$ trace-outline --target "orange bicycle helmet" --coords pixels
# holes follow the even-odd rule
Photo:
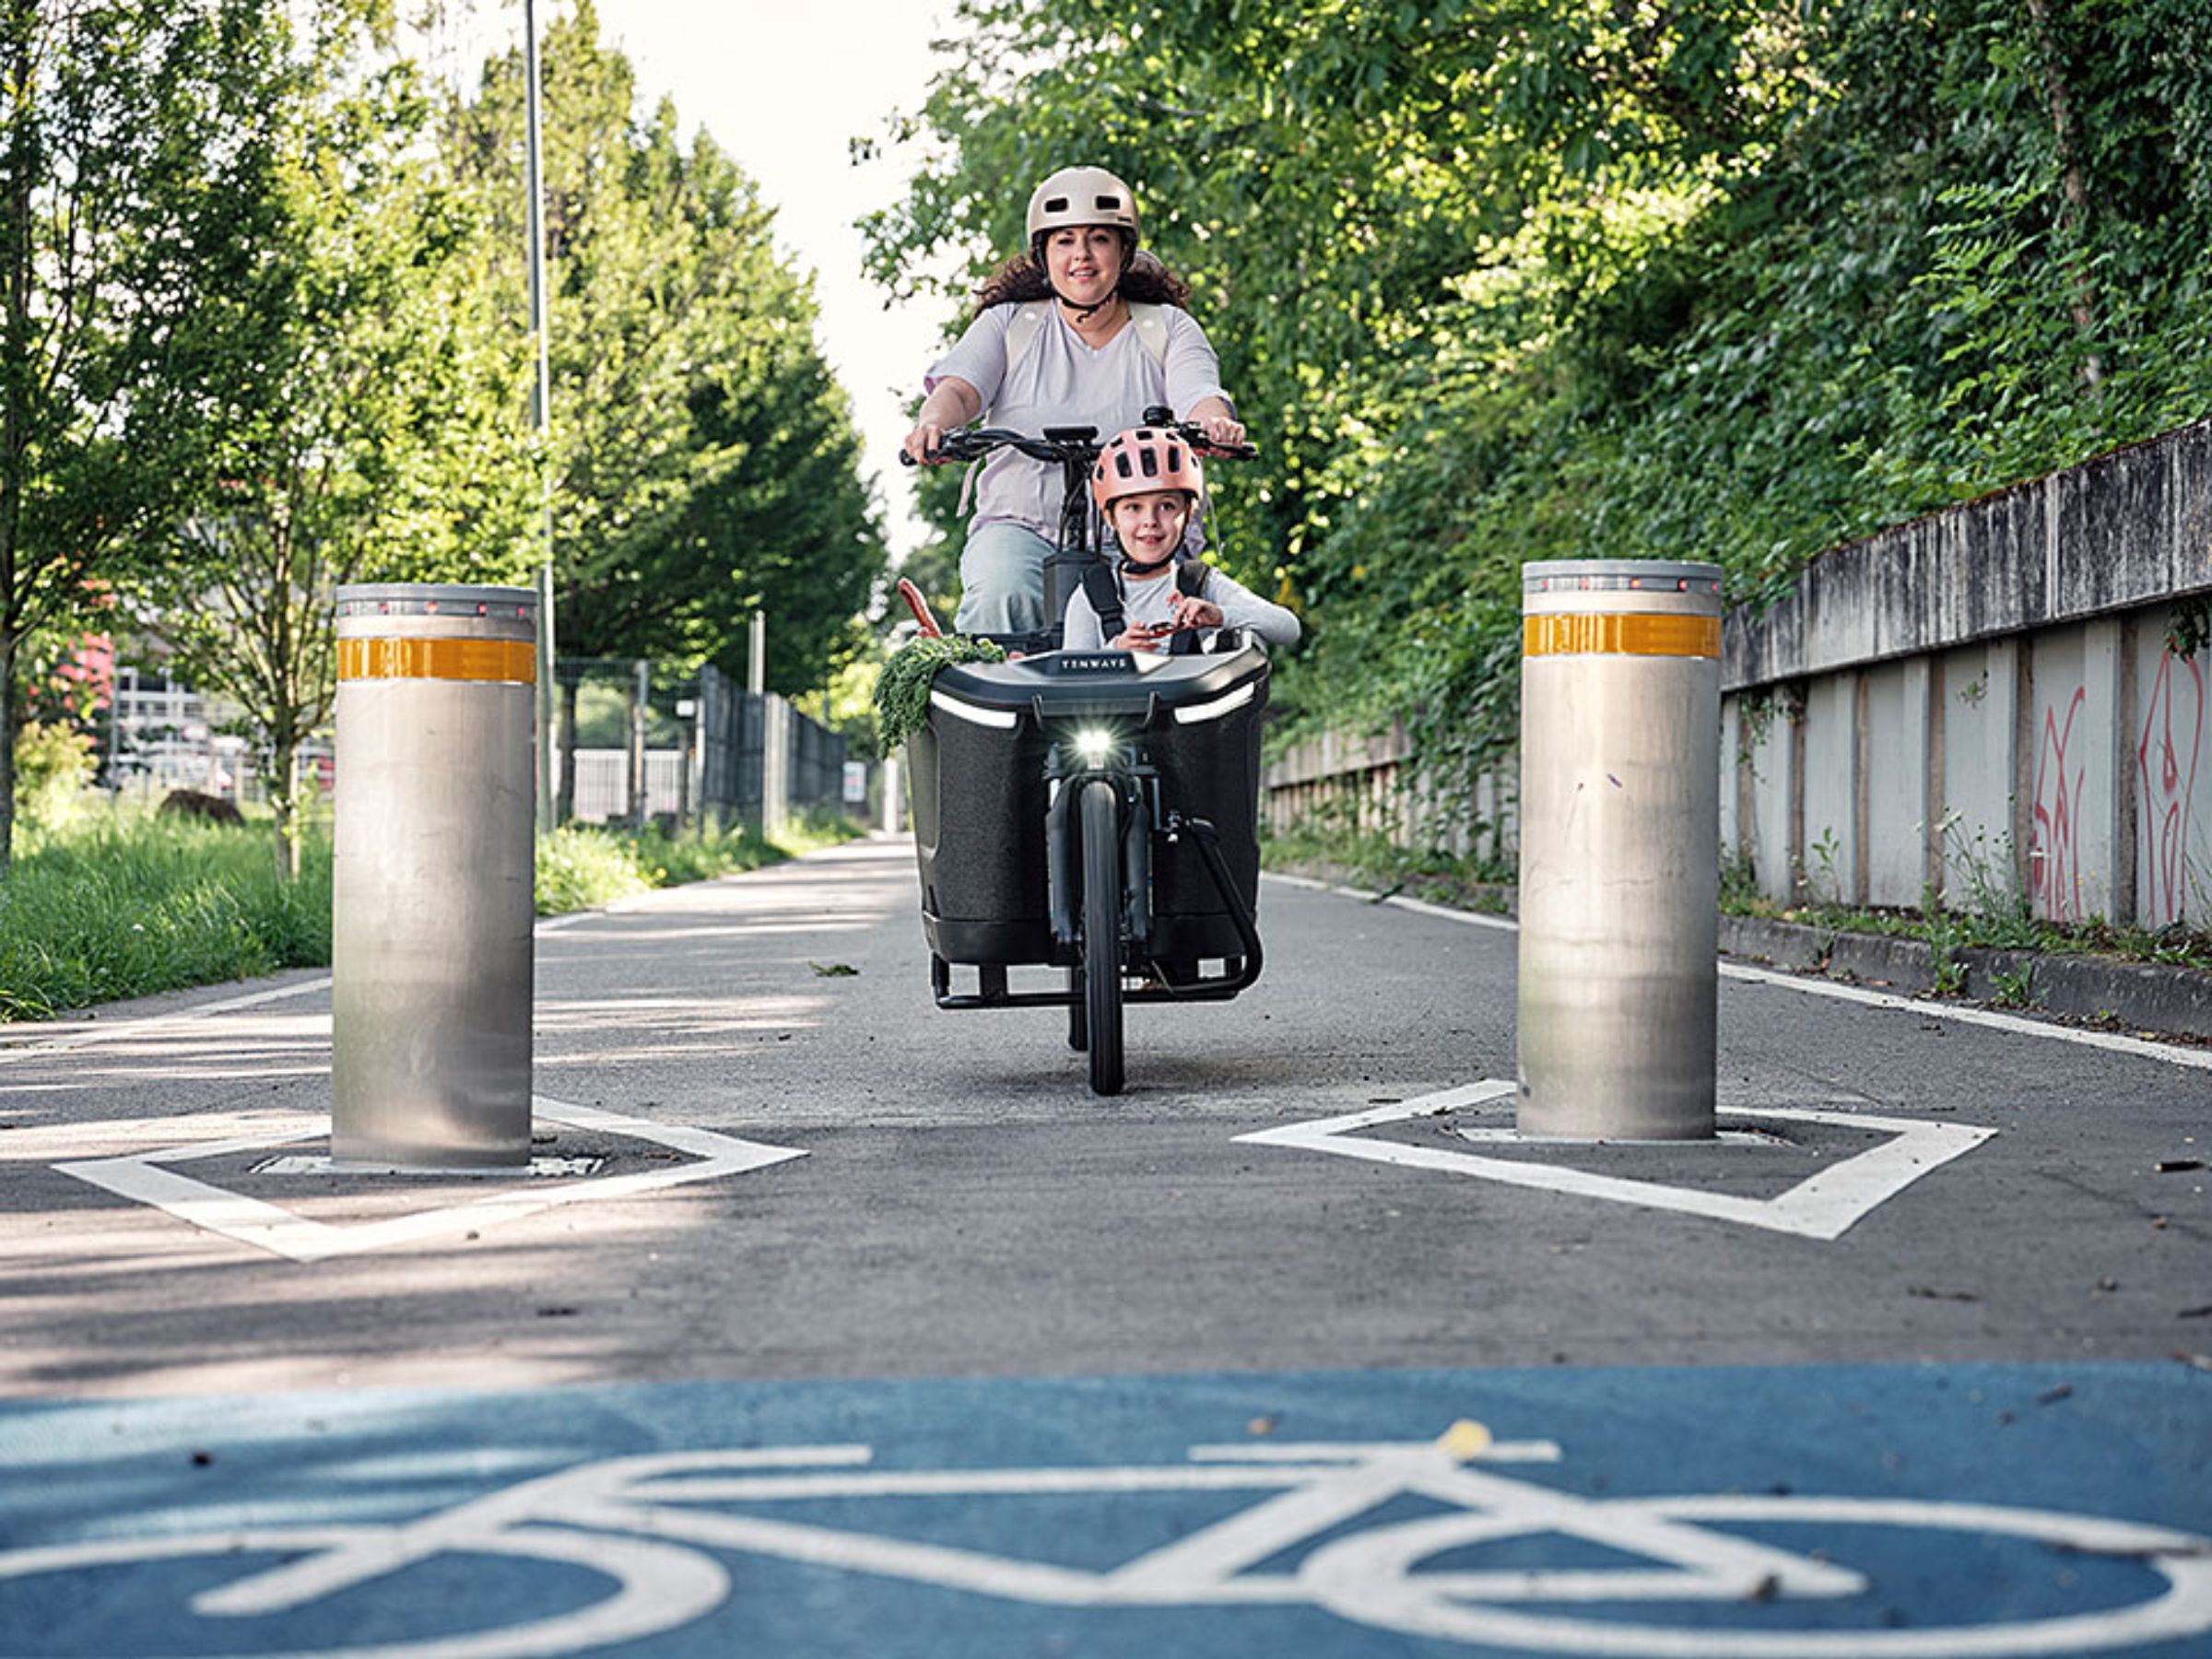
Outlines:
[[[1179,490],[1189,493],[1194,506],[1204,499],[1203,471],[1198,458],[1179,434],[1142,426],[1121,432],[1104,445],[1092,472],[1092,495],[1100,512],[1109,512],[1114,500],[1152,491]]]

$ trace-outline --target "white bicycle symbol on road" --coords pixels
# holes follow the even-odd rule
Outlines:
[[[581,1653],[674,1630],[713,1613],[730,1596],[730,1577],[710,1551],[764,1556],[1033,1604],[1099,1609],[1309,1605],[1366,1627],[1503,1649],[1690,1659],[2073,1654],[2212,1632],[2212,1539],[2150,1525],[2034,1510],[1929,1500],[1753,1495],[1586,1498],[1472,1465],[1558,1461],[1553,1441],[1493,1442],[1477,1424],[1460,1424],[1438,1441],[1197,1446],[1183,1465],[879,1471],[865,1445],[827,1445],[629,1456],[581,1465],[404,1524],[228,1531],[73,1543],[0,1552],[0,1583],[214,1555],[293,1557],[197,1594],[189,1611],[207,1622],[279,1615],[443,1556],[511,1557],[584,1568],[614,1583],[614,1593],[578,1611],[467,1634],[291,1653],[291,1659],[506,1659]],[[1827,1529],[1888,1527],[2018,1540],[2066,1554],[2137,1562],[2163,1583],[2148,1599],[2048,1618],[1908,1629],[1787,1629],[1788,1604],[1866,1595],[1871,1581],[1846,1564],[1712,1528],[1778,1524]],[[711,1506],[768,1507],[801,1500],[1217,1493],[1257,1492],[1253,1503],[1105,1571]],[[1471,1547],[1535,1536],[1577,1538],[1636,1559],[1631,1567],[1463,1571],[1422,1565]],[[1740,1622],[1729,1627],[1646,1624],[1579,1616],[1573,1609],[1601,1603],[1740,1604]],[[1356,1523],[1408,1494],[1448,1508],[1410,1520]],[[1308,1546],[1292,1566],[1263,1571],[1263,1564]]]

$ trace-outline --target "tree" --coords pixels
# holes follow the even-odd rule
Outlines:
[[[83,602],[90,582],[156,545],[206,476],[210,448],[251,400],[267,317],[254,307],[258,265],[278,215],[274,172],[276,133],[289,88],[281,11],[250,0],[4,0],[0,14],[0,870],[12,853],[18,652],[33,628]]]
[[[570,657],[647,657],[741,665],[751,610],[772,612],[771,688],[789,690],[825,683],[853,611],[863,604],[887,559],[846,404],[818,352],[809,285],[782,264],[772,245],[772,217],[742,171],[702,133],[684,146],[671,102],[638,117],[634,75],[625,56],[599,40],[595,8],[586,0],[548,30],[544,48],[555,569],[559,649]],[[522,244],[522,64],[515,53],[488,64],[477,97],[452,111],[445,144],[455,172],[519,252]],[[496,273],[519,316],[524,276],[519,261]],[[572,686],[564,743],[574,734]]]
[[[274,812],[278,869],[288,879],[300,865],[300,749],[328,719],[335,694],[334,589],[361,580],[516,581],[534,563],[535,465],[518,419],[512,363],[488,301],[480,223],[417,149],[429,108],[411,65],[382,54],[342,11],[331,11],[307,47],[307,88],[289,112],[276,161],[282,219],[262,267],[263,304],[277,320],[258,369],[256,406],[225,433],[212,458],[218,488],[180,529],[181,554],[141,589],[145,624],[173,645],[180,668],[198,686],[226,693],[243,712]]]
[[[1821,547],[2212,411],[2212,18],[2193,0],[964,0],[968,34],[896,135],[931,141],[905,200],[872,223],[873,269],[903,296],[947,249],[982,261],[1018,243],[1024,182],[1076,158],[1109,164],[1136,185],[1150,241],[1188,274],[1263,461],[1222,473],[1230,559],[1248,580],[1285,583],[1308,608],[1309,640],[1278,676],[1278,707],[1319,720],[1409,721],[1419,762],[1449,768],[1511,738],[1518,566],[1530,559],[1630,554],[1719,560],[1740,594],[1784,582]]]

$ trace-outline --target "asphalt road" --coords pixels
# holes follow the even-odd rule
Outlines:
[[[1784,1135],[1787,1143],[1548,1153],[1479,1146],[1453,1131],[1510,1126],[1509,1101],[1378,1129],[1382,1136],[1700,1190],[1767,1197],[1889,1136],[1851,1128],[1855,1114],[1997,1132],[1882,1203],[1835,1240],[1238,1137],[1513,1077],[1512,932],[1270,880],[1263,893],[1267,975],[1234,1004],[1129,1010],[1129,1090],[1096,1099],[1053,1010],[941,1013],[930,1001],[907,848],[880,841],[731,880],[671,891],[547,932],[538,942],[537,1092],[549,1100],[806,1152],[772,1167],[301,1265],[62,1174],[56,1164],[238,1136],[242,1125],[328,1111],[328,993],[310,980],[239,1008],[239,988],[168,1001],[166,1024],[124,1008],[0,1052],[0,1150],[6,1159],[0,1386],[10,1392],[172,1394],[207,1388],[1360,1367],[2163,1358],[2212,1346],[2212,1070],[1916,1008],[1870,1007],[1785,983],[1723,981],[1720,1094],[1723,1124]],[[249,1176],[240,1159],[178,1168],[342,1226],[411,1207],[445,1207],[502,1183]],[[618,1170],[676,1155],[617,1138]],[[540,1121],[552,1155],[589,1137]],[[1838,1114],[1821,1124],[1755,1116],[1781,1108]]]
[[[270,1161],[319,1152],[328,1108],[328,985],[311,975],[171,997],[0,1038],[0,1653],[231,1653],[211,1608],[184,1640],[161,1610],[205,1583],[95,1598],[78,1581],[215,1538],[233,1556],[297,1557],[298,1546],[238,1528],[394,1525],[606,1457],[813,1458],[852,1443],[919,1492],[955,1495],[966,1555],[914,1554],[748,1520],[644,1529],[784,1561],[749,1599],[683,1553],[606,1546],[582,1571],[635,1584],[661,1624],[571,1610],[556,1638],[424,1634],[419,1590],[317,1604],[327,1629],[276,1623],[236,1651],[484,1656],[508,1652],[1043,1653],[1710,1652],[1774,1599],[1878,1629],[2010,1618],[2029,1634],[1957,1652],[2212,1651],[2212,1548],[2136,1531],[2058,1535],[2032,1511],[2212,1532],[2212,1221],[2206,1055],[1735,971],[1723,980],[1719,1145],[1531,1147],[1510,1132],[1515,936],[1494,924],[1270,880],[1262,890],[1267,975],[1235,1004],[1130,1010],[1128,1092],[1094,1099],[1056,1011],[938,1012],[930,1000],[908,846],[879,841],[548,926],[538,941],[539,1154],[587,1160],[572,1181],[333,1175]],[[1694,1569],[1706,1599],[1663,1630],[1576,1624],[1590,1580],[1410,1582],[1407,1560],[1463,1557],[1482,1505],[1571,1537]],[[1817,1488],[1881,1508],[1810,1519],[1950,1536],[1971,1499],[2026,1564],[1936,1571],[1925,1542],[1885,1555],[1853,1532],[1863,1580],[1674,1535],[1675,1511],[1559,1510],[1687,1490],[1742,1535],[1804,1524],[1768,1506]],[[495,1633],[544,1616],[560,1544],[506,1533],[456,1608]],[[1300,1483],[1294,1526],[1221,1520],[1219,1456]],[[1349,1464],[1397,1503],[1398,1532],[1345,1533],[1325,1492]],[[757,1502],[860,1503],[847,1477],[817,1471],[794,1487],[724,1475]],[[2094,1592],[2091,1624],[2048,1623],[2088,1580],[2052,1552],[2138,1563]],[[944,1475],[1076,1509],[1040,1533]],[[1143,1550],[1217,1524],[1211,1543],[1153,1561]],[[1880,1644],[1798,1648],[1771,1632],[1740,1652],[1876,1652]],[[1089,1574],[1135,1556],[1153,1565],[1103,1591]],[[1064,1572],[1006,1565],[1053,1539]],[[1171,1512],[1138,1527],[1129,1493],[1155,1493]],[[1550,1595],[1533,1625],[1499,1610]]]

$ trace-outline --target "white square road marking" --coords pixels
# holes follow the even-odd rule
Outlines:
[[[248,1136],[187,1145],[125,1156],[55,1164],[56,1170],[126,1198],[154,1206],[194,1226],[302,1263],[465,1234],[567,1204],[629,1197],[661,1189],[737,1174],[806,1156],[806,1152],[682,1126],[659,1124],[613,1112],[534,1097],[533,1116],[576,1128],[623,1135],[692,1155],[698,1160],[654,1171],[485,1194],[457,1204],[349,1226],[314,1221],[273,1204],[220,1188],[180,1172],[171,1166],[321,1137],[329,1134],[328,1116],[302,1114],[289,1124],[278,1120]]]
[[[1357,1131],[1382,1124],[1445,1112],[1515,1094],[1515,1083],[1488,1081],[1355,1113],[1248,1134],[1238,1141],[1287,1147],[1455,1173],[1510,1184],[1689,1214],[1830,1241],[1923,1175],[1971,1149],[1998,1132],[1994,1128],[1794,1108],[1730,1108],[1729,1116],[1820,1123],[1891,1135],[1892,1139],[1833,1164],[1771,1198],[1753,1198],[1523,1161],[1362,1137]],[[1498,1130],[1496,1139],[1513,1140],[1512,1131]]]

